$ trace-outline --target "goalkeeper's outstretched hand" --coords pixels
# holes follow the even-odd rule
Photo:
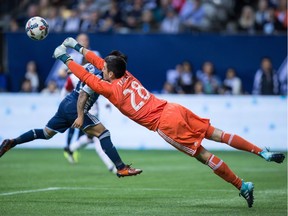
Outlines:
[[[66,47],[62,44],[55,49],[52,57],[56,59],[61,60],[64,64],[69,60],[73,60],[66,52]]]
[[[83,49],[83,46],[78,43],[74,38],[70,37],[69,37],[65,39],[62,44],[66,47],[68,47],[74,49],[80,53],[82,53]]]

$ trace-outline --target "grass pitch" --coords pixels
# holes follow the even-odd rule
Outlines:
[[[255,198],[254,206],[249,209],[244,198],[238,196],[238,191],[231,185],[225,182],[217,176],[206,166],[178,151],[162,151],[158,150],[136,151],[119,151],[124,162],[133,164],[133,166],[144,170],[141,175],[123,178],[119,178],[108,172],[103,164],[93,150],[82,150],[79,163],[74,165],[69,164],[64,158],[62,150],[58,149],[15,149],[10,151],[0,159],[0,216],[25,215],[49,215],[53,216],[60,215],[97,215],[101,216],[110,215],[116,216],[125,215],[161,216],[202,215],[276,215],[287,215],[287,158],[283,164],[269,163],[260,158],[246,152],[212,152],[228,164],[233,171],[244,180],[254,182],[255,186],[254,194]]]

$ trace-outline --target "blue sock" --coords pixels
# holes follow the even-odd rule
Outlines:
[[[15,145],[24,143],[37,139],[49,139],[49,137],[44,135],[44,129],[33,129],[21,135],[15,139],[14,140]]]
[[[115,147],[111,141],[110,134],[111,133],[107,130],[106,130],[97,138],[99,138],[101,145],[101,146],[103,150],[110,159],[115,165],[117,169],[122,169],[126,166],[125,165],[121,159]]]
[[[73,128],[69,128],[68,132],[67,141],[67,145],[65,146],[69,147],[71,143],[72,137],[73,139],[73,135],[75,131],[75,129]]]

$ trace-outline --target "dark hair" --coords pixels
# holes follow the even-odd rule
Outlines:
[[[108,71],[112,71],[114,74],[116,79],[117,78],[121,78],[124,74],[126,70],[126,68],[127,56],[119,51],[115,50],[114,50],[104,59],[107,64],[107,67]]]
[[[105,62],[107,63],[107,69],[110,73],[111,70],[114,74],[116,79],[117,78],[121,78],[125,73],[126,69],[126,63],[123,58],[116,56],[110,55],[105,58]]]
[[[116,56],[123,58],[123,59],[126,63],[127,65],[128,57],[128,56],[121,52],[117,50],[112,50],[114,51],[111,51],[109,55]]]

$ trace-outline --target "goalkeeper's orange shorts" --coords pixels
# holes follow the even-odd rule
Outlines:
[[[206,137],[210,137],[215,129],[210,125],[210,120],[208,119],[201,118],[188,109],[178,104],[172,103],[167,103],[164,109],[160,118],[159,125],[157,130],[158,134],[170,144],[179,150],[191,156],[196,156],[197,149],[201,144],[202,140]]]

